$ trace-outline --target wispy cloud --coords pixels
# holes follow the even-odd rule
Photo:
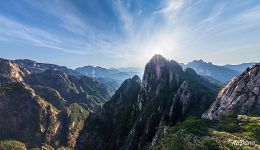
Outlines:
[[[59,24],[58,25],[68,31],[68,33],[53,32],[50,30],[43,29],[39,27],[26,24],[12,18],[12,19],[0,14],[0,40],[21,40],[30,44],[38,46],[52,49],[64,52],[69,53],[80,55],[97,54],[107,55],[109,57],[123,57],[116,50],[118,46],[117,40],[111,38],[101,31],[97,30],[93,25],[91,26],[87,24],[87,21],[80,18],[76,9],[66,1],[54,1],[51,3],[44,1],[27,1],[27,3],[42,13],[46,14],[59,20]],[[73,32],[73,35],[69,34]]]
[[[85,20],[82,20],[79,16],[78,18],[79,13],[76,8],[73,7],[70,2],[65,0],[63,1],[34,1],[26,0],[27,4],[30,5],[36,9],[37,9],[43,13],[51,16],[54,17],[60,21],[60,23],[59,25],[70,32],[77,34],[82,34],[87,32],[89,27],[88,26]]]
[[[109,0],[93,2],[94,3],[81,2],[87,6],[81,6],[75,5],[75,2],[66,0],[60,1],[38,1],[24,0],[26,4],[36,10],[40,15],[54,20],[49,27],[27,23],[16,18],[11,18],[4,14],[0,14],[0,40],[20,40],[35,45],[77,55],[94,55],[102,57],[106,59],[124,60],[132,66],[143,66],[151,56],[158,52],[168,57],[180,61],[186,61],[210,54],[217,53],[220,49],[227,50],[233,47],[243,47],[244,44],[250,45],[259,40],[256,36],[258,32],[253,30],[260,27],[260,4],[253,0],[239,2],[231,0],[227,1],[180,0],[153,0],[153,2],[148,2],[133,0]],[[250,34],[250,38],[245,38],[237,35],[245,33]],[[90,12],[96,9],[96,13]]]
[[[15,21],[9,19],[3,16],[0,16],[0,37],[6,40],[22,40],[33,44],[39,46],[51,48],[62,51],[72,53],[78,54],[82,54],[83,52],[84,51],[72,50],[68,49],[59,45],[63,44],[62,43],[62,41],[58,38],[49,33],[42,30],[37,29],[27,26]]]
[[[117,13],[117,14],[119,17],[122,23],[122,25],[124,29],[127,34],[131,34],[133,31],[133,19],[134,19],[132,15],[128,10],[127,6],[125,6],[121,0],[113,0]],[[130,5],[128,2],[127,5]]]
[[[168,19],[173,19],[174,16],[178,14],[178,13],[185,5],[185,0],[169,0],[165,1],[162,5],[162,9],[161,7],[159,10],[154,11],[154,13],[158,13],[161,14]]]
[[[234,34],[242,33],[246,30],[249,30],[255,27],[260,27],[260,22],[259,18],[260,10],[258,5],[240,10],[237,9],[245,4],[245,2],[238,3],[235,7],[239,7],[234,9],[234,3],[225,2],[219,2],[212,6],[205,12],[205,8],[209,2],[201,1],[170,0],[169,0],[164,0],[159,7],[159,8],[152,12],[151,15],[143,20],[143,24],[138,26],[138,28],[133,29],[134,34],[133,38],[128,40],[129,45],[125,45],[134,53],[138,56],[142,55],[143,62],[145,62],[155,53],[161,53],[166,56],[182,61],[188,59],[183,59],[183,57],[188,57],[187,54],[199,57],[200,53],[213,53],[221,48],[225,49],[227,48],[220,45],[227,45],[230,47],[243,47],[243,43],[238,42],[244,38],[242,37],[232,37],[235,39],[227,39]],[[232,40],[237,40],[236,45],[232,45]],[[218,38],[222,36],[222,40]]]

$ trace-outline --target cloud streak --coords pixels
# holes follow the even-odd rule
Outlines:
[[[238,3],[237,1],[214,1],[192,0],[154,0],[150,3],[142,1],[130,0],[126,1],[122,0],[107,0],[90,3],[84,2],[77,4],[73,1],[38,1],[24,0],[26,5],[45,18],[51,18],[52,21],[50,26],[42,27],[44,23],[30,22],[22,21],[16,16],[10,17],[6,14],[0,14],[0,40],[3,41],[7,40],[12,41],[20,40],[30,44],[52,49],[75,55],[98,56],[104,59],[126,60],[128,65],[133,66],[143,66],[151,56],[156,53],[160,53],[170,58],[181,62],[206,56],[220,52],[228,51],[233,47],[246,49],[242,45],[249,45],[259,42],[260,40],[257,36],[258,31],[253,31],[260,27],[260,3],[257,1],[243,1]],[[251,38],[245,38],[239,34],[247,35]]]
[[[21,40],[35,45],[44,47],[51,48],[65,52],[77,54],[81,54],[85,53],[83,51],[71,50],[64,47],[60,46],[62,43],[61,39],[60,39],[53,35],[49,33],[42,30],[37,29],[27,26],[15,21],[9,19],[3,16],[0,16],[0,23],[1,21],[0,28],[0,32],[1,38],[3,38],[5,40],[17,40],[17,41]]]

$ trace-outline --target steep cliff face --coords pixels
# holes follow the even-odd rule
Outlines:
[[[97,81],[83,75],[73,74],[73,70],[63,67],[47,64],[41,64],[31,61],[19,61],[23,66],[20,65],[13,61],[1,59],[0,64],[0,115],[0,140],[10,139],[14,140],[18,140],[25,143],[29,148],[36,147],[40,147],[45,144],[47,144],[55,148],[63,146],[73,148],[79,132],[83,127],[84,122],[90,112],[94,111],[100,107],[105,102],[109,99],[112,92],[103,84]]]
[[[76,139],[80,130],[83,126],[84,121],[88,115],[89,112],[87,108],[78,104],[72,104],[67,107],[63,109],[58,109],[55,107],[45,99],[36,94],[35,91],[26,84],[22,82],[17,82],[6,85],[0,86],[0,140],[11,139],[19,140],[26,143],[29,148],[42,146],[43,144],[47,144],[56,147],[62,146],[73,147]]]
[[[210,119],[214,119],[218,120],[222,118],[226,113],[242,114],[251,115],[260,115],[260,99],[259,95],[260,85],[260,64],[257,64],[250,69],[248,69],[240,75],[235,78],[226,85],[220,92],[216,100],[209,110],[204,114],[203,115],[204,118]]]
[[[50,104],[44,101],[41,97],[37,96],[33,90],[27,85],[21,82],[19,83],[12,83],[8,85],[2,86],[0,88],[0,119],[1,123],[0,130],[1,139],[8,139],[13,138],[24,142],[29,143],[29,146],[35,146],[38,144],[46,141],[51,142],[50,135],[56,133],[59,126],[57,120],[57,116],[58,111]]]
[[[130,95],[136,95],[129,100],[124,96],[117,96],[123,94],[129,90],[123,90],[127,82],[125,82],[113,97],[119,97],[115,99],[112,98],[101,110],[101,115],[93,115],[92,119],[86,120],[85,127],[81,133],[77,145],[76,149],[116,149],[120,148],[127,149],[143,149],[144,146],[152,142],[159,127],[165,124],[174,124],[190,115],[199,116],[207,109],[213,101],[216,93],[216,87],[190,69],[183,71],[180,65],[174,61],[169,61],[160,55],[156,55],[146,64],[144,75],[140,86],[140,90],[132,91]],[[126,115],[118,115],[122,117],[114,117],[118,114],[128,114]],[[115,131],[113,130],[115,126],[120,126],[120,128],[115,128]],[[110,114],[108,116],[104,114]]]
[[[113,96],[110,101],[105,104],[97,113],[93,114],[87,119],[83,129],[79,137],[76,149],[119,149],[124,143],[128,134],[130,131],[136,119],[139,112],[137,105],[136,107],[138,93],[140,88],[141,81],[138,76],[134,76],[134,77],[123,82],[120,88],[116,92]]]
[[[192,115],[197,116],[202,114],[210,105],[213,102],[216,91],[216,87],[200,76],[199,76],[191,69],[182,70],[181,66],[176,62],[167,60],[159,55],[155,55],[146,66],[142,83],[142,86],[138,98],[138,104],[140,111],[140,113],[129,135],[125,144],[125,149],[142,149],[146,145],[152,142],[155,137],[157,131],[160,126],[167,124],[175,124],[176,122],[184,120],[187,116]]]

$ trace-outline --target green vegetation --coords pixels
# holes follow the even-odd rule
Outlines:
[[[164,130],[158,130],[162,133],[159,133],[160,137],[156,140],[154,140],[152,145],[148,145],[145,149],[158,150],[170,150],[177,150],[181,149],[190,150],[197,150],[203,149],[203,150],[226,149],[238,150],[243,149],[259,149],[260,147],[259,143],[260,123],[260,117],[251,117],[243,115],[243,116],[239,115],[238,117],[231,115],[226,115],[223,120],[217,122],[213,122],[206,120],[199,119],[194,117],[189,117],[184,121],[174,126],[168,126],[164,127]]]
[[[0,150],[27,150],[27,148],[26,144],[22,143],[22,142],[14,140],[3,140],[5,141],[0,141]],[[42,146],[40,147],[42,148],[29,148],[29,150],[55,150],[54,148],[49,145],[45,144]],[[57,150],[71,150],[71,148],[65,147],[61,147],[59,148],[55,149]]]
[[[240,131],[239,121],[235,115],[230,114],[226,114],[224,117],[224,119],[223,119],[218,122],[217,121],[216,128],[219,130],[227,132],[234,133]]]
[[[208,134],[208,130],[206,126],[206,123],[205,122],[201,120],[196,117],[191,116],[189,117],[184,121],[183,122],[176,125],[175,128],[176,131],[179,130],[183,129],[189,133],[199,135],[206,135]]]
[[[77,136],[78,138],[79,132],[83,127],[85,119],[88,117],[89,113],[89,111],[85,108],[79,104],[75,103],[74,103],[70,105],[71,106],[67,109],[67,113],[69,121],[68,123],[69,127],[69,128],[67,136],[67,146],[73,147],[75,144]]]
[[[202,120],[195,117],[189,117],[184,121],[180,123],[179,123],[175,126],[170,127],[166,127],[164,131],[163,132],[165,133],[162,138],[157,141],[154,145],[150,146],[147,147],[147,149],[157,150],[158,149],[167,150],[171,149],[172,150],[177,150],[181,149],[190,150],[211,149],[213,150],[215,149],[219,149],[219,145],[215,142],[213,138],[210,137],[210,134],[205,121]]]
[[[70,148],[64,147],[60,147],[62,148],[58,148],[57,150],[72,150]]]
[[[247,136],[256,140],[260,143],[260,117],[249,117],[245,115],[239,115],[238,118],[242,123],[241,122],[242,134],[246,136]]]
[[[0,149],[3,150],[26,150],[26,145],[23,143],[18,141],[12,140],[6,140],[4,141],[0,141]]]
[[[41,149],[46,150],[56,150],[54,148],[49,145],[46,144],[42,146]]]
[[[71,104],[68,110],[68,114],[69,116],[70,122],[80,121],[85,120],[89,113],[86,109],[79,104],[78,103],[75,103]]]

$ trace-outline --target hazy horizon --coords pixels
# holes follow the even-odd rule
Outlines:
[[[77,66],[71,67],[65,65],[52,63],[53,62],[43,62],[31,59],[25,58],[18,58],[14,59],[8,58],[2,58],[2,59],[13,60],[27,60],[25,59],[35,61],[38,63],[51,64],[62,66],[64,66],[68,68],[75,69],[80,67],[91,66],[96,67],[100,67],[108,69],[124,69],[128,68],[131,69],[129,68],[138,69],[144,69],[146,64],[143,65],[145,66],[126,66],[122,67],[118,66],[120,67],[110,66],[106,66],[86,64],[81,66]],[[260,63],[258,62],[244,62],[236,64],[216,64],[212,62],[209,62],[201,59],[197,59],[186,63],[181,62],[177,62],[177,63],[186,65],[191,62],[194,61],[199,61],[201,60],[207,63],[213,63],[211,64],[219,66],[230,65],[239,65],[249,63]],[[146,63],[147,63],[150,61],[148,60]],[[174,60],[172,59],[167,59],[170,60]],[[1,56],[0,58],[1,59]]]
[[[182,63],[186,63],[196,60],[203,60],[217,65],[246,63],[251,62],[259,62],[260,46],[260,1],[256,0],[242,1],[239,2],[234,0],[227,1],[163,0],[153,0],[149,1],[139,0],[103,0],[91,1],[73,0],[53,1],[49,0],[43,1],[36,1],[26,0],[16,1],[2,0],[0,7],[0,58],[11,59],[29,59],[44,63],[49,63],[61,65],[73,68],[88,65],[99,66],[108,68],[113,67],[117,68],[122,67],[138,67],[142,68],[153,55],[159,53],[168,59],[172,59]]]

